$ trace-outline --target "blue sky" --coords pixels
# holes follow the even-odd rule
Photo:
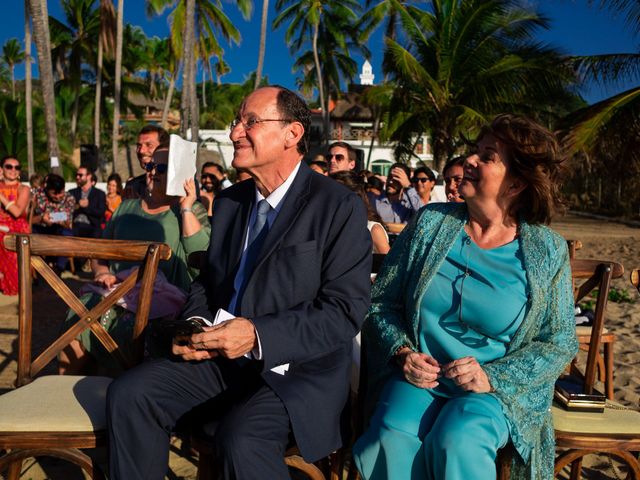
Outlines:
[[[587,0],[528,0],[527,3],[537,8],[551,19],[551,30],[541,33],[540,40],[558,47],[567,54],[584,55],[610,53],[637,52],[639,43],[632,35],[621,16],[589,6]],[[238,27],[243,37],[241,45],[225,46],[225,59],[232,69],[231,73],[223,77],[224,82],[241,82],[256,68],[260,23],[261,2],[256,0],[253,14],[250,22],[244,21],[231,0],[223,0],[224,10]],[[293,59],[284,41],[284,28],[269,31],[264,71],[271,83],[277,83],[295,89],[295,76],[292,72]],[[169,29],[167,16],[148,19],[144,12],[144,0],[125,0],[125,21],[141,26],[148,36],[167,37]],[[0,18],[0,45],[14,36],[24,43],[24,19],[23,2],[18,0],[3,0],[3,14]],[[369,44],[377,83],[382,77],[380,66],[382,55],[382,36],[379,32],[371,38]],[[595,102],[631,85],[619,85],[613,88],[590,87],[581,92],[589,102]],[[48,0],[49,15],[63,19],[59,0]],[[275,18],[274,1],[270,1],[269,23]],[[17,78],[23,78],[23,66],[16,69]],[[362,59],[356,56],[356,60],[361,63]]]

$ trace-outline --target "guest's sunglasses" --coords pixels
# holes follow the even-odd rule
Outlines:
[[[215,177],[213,174],[202,174],[201,176],[201,180],[209,179],[213,181]]]
[[[144,169],[148,172],[150,172],[155,169],[157,174],[165,174],[168,170],[168,164],[160,164],[152,162],[148,162],[150,163],[145,164]]]
[[[21,166],[19,164],[15,165],[11,164],[6,164],[2,167],[8,170],[14,170],[19,171],[21,170]]]
[[[411,179],[412,184],[413,183],[425,183],[431,180],[429,178],[421,177],[415,177]]]
[[[340,162],[344,160],[345,158],[346,157],[342,154],[329,154],[325,155],[326,162],[330,162],[333,157],[335,157],[336,161]]]

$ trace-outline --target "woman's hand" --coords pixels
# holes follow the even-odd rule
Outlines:
[[[44,225],[51,226],[52,224],[52,222],[50,218],[49,212],[45,211],[43,214],[41,219],[41,223],[46,224]]]
[[[440,376],[440,367],[437,361],[432,357],[427,354],[413,351],[407,348],[400,351],[397,356],[405,378],[410,383],[419,388],[435,388],[438,384],[437,380]]]
[[[180,207],[188,209],[192,208],[193,204],[197,200],[195,182],[193,178],[188,178],[190,179],[185,180],[184,185],[183,184],[186,195],[180,198]]]
[[[106,288],[110,288],[114,286],[117,281],[116,276],[112,274],[112,273],[108,271],[103,271],[105,272],[100,272],[95,274],[94,281],[97,284],[102,286]]]
[[[454,383],[464,390],[477,393],[487,393],[492,391],[492,387],[486,374],[478,362],[474,357],[469,356],[455,360],[447,364],[443,365],[443,375],[447,378],[452,379]]]

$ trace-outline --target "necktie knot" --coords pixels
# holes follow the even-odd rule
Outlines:
[[[268,203],[266,199],[264,199],[259,201],[257,207],[257,211],[259,216],[268,214],[268,213],[271,208],[270,204]]]

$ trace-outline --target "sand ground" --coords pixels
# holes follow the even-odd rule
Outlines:
[[[631,408],[640,409],[640,295],[632,287],[629,281],[629,273],[632,268],[640,268],[640,228],[633,228],[617,223],[569,215],[551,225],[567,239],[579,239],[583,246],[577,253],[576,257],[616,261],[623,264],[625,271],[623,278],[614,281],[613,287],[626,291],[633,303],[608,303],[607,327],[614,331],[617,337],[615,348],[615,395],[617,400]],[[0,296],[0,393],[13,388],[16,372],[17,340],[17,299]],[[38,351],[56,335],[66,310],[62,304],[52,300],[52,294],[43,286],[35,286],[34,295],[34,351]],[[22,478],[36,480],[48,479],[59,480],[69,480],[85,478],[80,472],[57,460],[25,461]],[[172,445],[168,479],[196,479],[195,457],[176,441]],[[585,478],[596,480],[624,478],[624,469],[620,470],[618,464],[612,463],[605,457],[593,457],[586,463]],[[72,289],[77,289],[86,279],[76,276],[64,276]]]

